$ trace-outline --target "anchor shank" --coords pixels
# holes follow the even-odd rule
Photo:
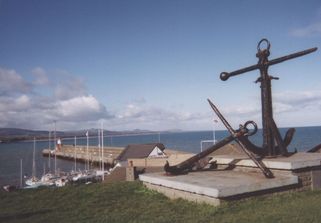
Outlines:
[[[262,116],[263,138],[263,148],[267,150],[268,151],[268,155],[271,156],[275,155],[276,151],[274,151],[275,145],[274,147],[274,142],[273,129],[272,131],[270,120],[274,119],[273,118],[272,98],[271,89],[271,79],[268,73],[268,66],[265,64],[268,64],[268,57],[269,53],[261,53],[259,58],[260,69],[261,95]]]

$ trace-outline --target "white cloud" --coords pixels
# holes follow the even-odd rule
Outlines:
[[[14,70],[12,70],[0,68],[0,95],[8,95],[18,93],[29,93],[32,89],[32,85],[23,79],[21,75],[20,75]]]
[[[69,74],[65,75],[66,79],[56,84],[48,79],[47,71],[39,67],[32,70],[32,74],[36,77],[33,84],[23,79],[23,77],[12,70],[0,68],[0,127],[11,127],[37,129],[47,129],[52,128],[52,124],[54,120],[58,120],[61,129],[66,129],[71,128],[75,129],[88,128],[100,119],[109,119],[113,117],[107,110],[105,106],[98,101],[98,99],[88,93],[84,84],[80,79]],[[45,89],[49,91],[49,96],[40,95],[37,90],[39,86],[50,83],[52,84]]]
[[[82,96],[87,94],[87,90],[85,85],[83,81],[80,79],[69,75],[65,77],[61,77],[65,79],[60,79],[54,91],[55,97],[60,100],[64,100],[69,99],[76,97]]]
[[[319,120],[321,120],[321,91],[285,91],[273,95],[273,109],[274,117],[277,122],[277,126],[293,126],[316,125],[321,124]],[[248,120],[254,120],[261,127],[261,105],[260,101],[256,101],[256,103],[253,102],[239,105],[238,104],[230,106],[219,108],[224,116],[232,126],[237,127],[237,125],[242,123]],[[221,124],[219,128],[224,128]]]
[[[274,95],[276,103],[281,110],[281,112],[288,112],[306,109],[310,109],[310,108],[318,110],[321,104],[321,91],[306,91],[296,92],[286,91],[288,92],[284,92],[277,94]]]
[[[240,116],[244,117],[245,116],[251,116],[259,114],[260,110],[260,108],[252,105],[247,104],[245,105],[238,105],[230,107],[228,107],[224,109],[221,110],[227,115]]]
[[[45,85],[49,84],[49,80],[46,72],[43,68],[39,67],[34,68],[32,71],[31,71],[35,78],[34,82],[33,83],[37,85]]]
[[[182,106],[170,109],[165,107],[153,106],[143,98],[134,100],[123,107],[113,115],[109,112],[103,104],[94,96],[89,94],[85,85],[82,80],[67,73],[58,77],[66,77],[56,81],[46,79],[46,77],[56,78],[56,75],[49,75],[50,73],[39,67],[32,70],[33,74],[37,73],[39,74],[33,84],[25,80],[16,71],[0,68],[0,84],[2,88],[0,90],[0,127],[12,127],[38,129],[52,129],[53,124],[53,120],[58,120],[59,125],[58,128],[64,130],[89,128],[96,127],[99,120],[108,120],[108,128],[114,130],[137,129],[163,130],[172,129],[186,129],[190,130],[203,129],[212,129],[214,114],[209,106],[203,112],[203,110],[191,112],[187,110]],[[283,92],[273,95],[273,104],[275,117],[278,125],[296,125],[296,123],[302,124],[306,119],[310,124],[315,120],[321,120],[321,91],[303,91],[299,92]],[[219,107],[223,114],[233,127],[237,128],[239,124],[241,124],[248,120],[253,120],[261,124],[261,108],[259,99],[249,103],[237,104],[227,107]],[[40,95],[40,91],[36,90],[46,83],[50,83],[46,89],[50,92],[45,95]],[[219,123],[217,125],[218,129],[226,129]],[[3,85],[4,81],[9,85]]]
[[[304,111],[304,109],[314,109],[315,111],[320,110],[321,102],[321,91],[287,91],[285,92],[281,92],[273,95],[273,109],[275,114],[287,112]],[[229,116],[233,116],[250,117],[261,115],[261,108],[260,103],[256,103],[256,105],[253,104],[235,105],[228,107],[223,108],[222,111],[223,115]]]
[[[321,36],[321,21],[319,21],[312,24],[310,24],[305,27],[297,28],[290,31],[290,33],[292,36],[301,37],[320,36]]]
[[[88,96],[82,96],[69,99],[57,102],[56,111],[58,116],[60,120],[73,121],[85,121],[83,122],[97,120],[103,118],[109,118],[110,116],[107,112],[105,106],[99,103],[97,99],[90,95]]]
[[[125,106],[116,116],[117,117],[111,121],[114,126],[121,126],[122,129],[126,128],[129,129],[137,129],[135,128],[154,130],[161,130],[185,128],[191,129],[200,127],[192,124],[194,123],[201,122],[205,119],[210,121],[208,113],[194,113],[186,111],[178,110],[179,111],[168,110],[164,108],[152,106],[148,105],[144,100],[144,103],[130,103]]]
[[[31,104],[30,99],[27,95],[22,95],[20,96],[14,100],[15,108],[17,110],[24,110],[30,108]]]
[[[30,98],[29,96],[23,95],[16,98],[8,98],[0,97],[0,127],[10,127],[40,129],[49,129],[55,119],[60,123],[60,128],[65,129],[69,127],[73,127],[77,129],[93,127],[87,124],[92,123],[102,119],[109,119],[113,117],[101,103],[93,96],[82,96],[62,101],[46,100],[45,98],[37,97]]]
[[[31,104],[29,96],[25,95],[21,95],[17,97],[7,96],[0,96],[0,112],[13,112],[24,111],[32,106],[31,105]]]

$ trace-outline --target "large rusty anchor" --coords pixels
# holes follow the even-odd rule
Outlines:
[[[176,175],[185,173],[191,171],[193,167],[197,164],[198,161],[204,158],[218,149],[226,145],[234,140],[239,144],[241,148],[252,160],[261,170],[267,178],[272,178],[273,176],[272,172],[268,169],[260,159],[260,158],[257,159],[253,153],[247,149],[241,140],[243,137],[247,137],[253,135],[257,132],[257,124],[253,121],[247,121],[244,125],[240,125],[239,129],[235,130],[232,128],[212,102],[208,98],[208,101],[215,112],[224,124],[228,129],[230,133],[230,136],[226,137],[207,149],[178,164],[174,166],[170,166],[167,160],[164,168],[165,172],[171,174]],[[251,131],[250,128],[252,125],[253,129]]]
[[[248,148],[257,154],[267,156],[276,156],[280,155],[285,156],[292,155],[288,152],[287,147],[290,143],[293,137],[295,130],[294,128],[290,128],[285,135],[284,139],[282,139],[281,135],[273,118],[272,100],[271,87],[271,80],[278,80],[278,77],[274,77],[268,74],[268,70],[269,66],[273,65],[292,59],[306,55],[316,51],[318,48],[312,48],[275,59],[271,60],[267,60],[270,54],[270,42],[266,39],[262,39],[257,46],[257,52],[256,57],[259,59],[257,64],[244,68],[229,73],[227,72],[222,72],[220,75],[220,79],[224,81],[228,80],[230,77],[245,73],[251,71],[256,70],[260,70],[260,77],[256,81],[256,83],[260,82],[261,84],[262,121],[263,135],[263,143],[262,148],[258,147],[254,145],[248,140],[244,137],[240,139],[242,142],[248,146]],[[262,44],[266,44],[266,49],[262,48]]]

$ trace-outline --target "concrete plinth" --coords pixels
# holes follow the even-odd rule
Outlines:
[[[160,192],[171,198],[180,198],[217,205],[226,200],[231,200],[246,197],[288,190],[317,189],[321,187],[321,154],[317,153],[298,153],[288,157],[267,158],[263,160],[264,164],[272,171],[275,177],[271,179],[265,178],[261,171],[257,168],[252,160],[239,154],[230,156],[226,155],[222,155],[212,156],[218,166],[229,167],[226,169],[222,169],[206,171],[192,172],[185,175],[171,176],[166,176],[164,172],[160,173],[143,174],[139,176],[140,180],[148,187],[152,189]]]
[[[186,175],[172,176],[167,176],[162,173],[156,173],[140,175],[140,181],[175,189],[212,197],[216,198],[220,198],[238,195],[258,191],[281,187],[299,183],[298,182],[298,177],[296,176],[285,174],[278,174],[274,179],[268,179],[259,173],[252,173],[238,172],[230,170],[231,171],[214,171],[192,172]]]

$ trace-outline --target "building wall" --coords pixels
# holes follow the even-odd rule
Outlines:
[[[106,174],[105,179],[104,183],[109,183],[121,181],[125,181],[126,179],[126,168],[124,167],[118,167],[116,168],[112,171],[110,175],[107,175]]]

